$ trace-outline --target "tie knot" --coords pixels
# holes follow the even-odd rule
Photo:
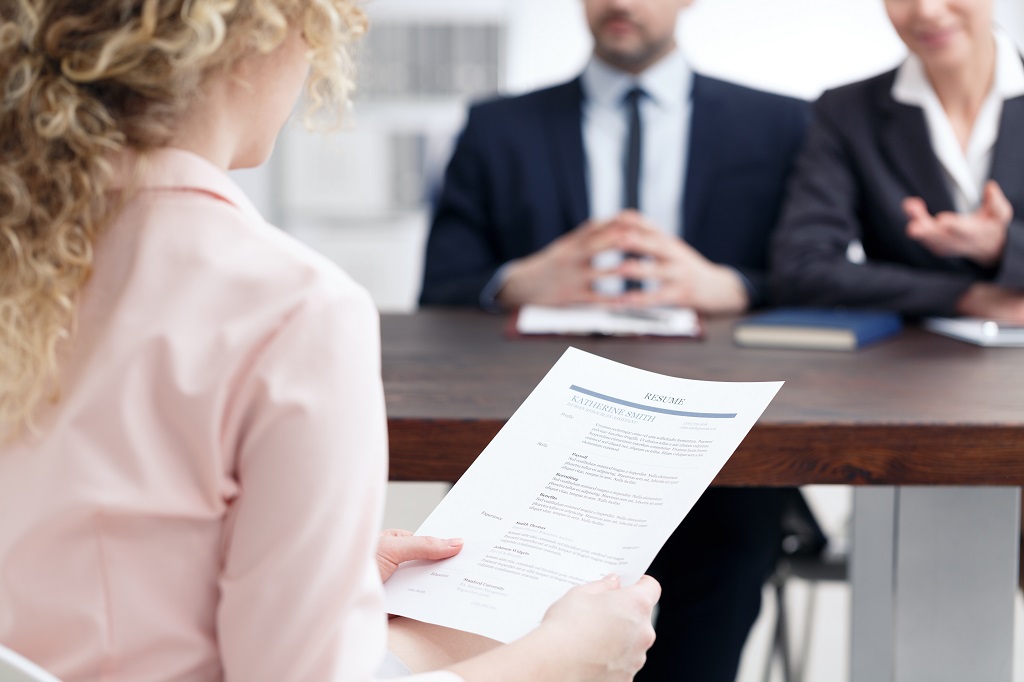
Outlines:
[[[623,95],[623,103],[632,106],[636,106],[642,98],[646,96],[646,92],[639,86],[633,86]]]

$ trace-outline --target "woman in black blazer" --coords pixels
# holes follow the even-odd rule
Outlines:
[[[961,314],[1024,321],[1024,62],[1010,39],[992,25],[993,0],[884,0],[889,18],[911,54],[896,70],[824,93],[815,105],[811,128],[795,169],[772,248],[772,284],[777,303],[886,309],[912,316]]]

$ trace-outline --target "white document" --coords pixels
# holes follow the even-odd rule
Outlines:
[[[598,306],[553,307],[532,305],[526,305],[520,309],[516,322],[516,329],[520,334],[607,335],[643,335],[696,337],[700,335],[701,327],[696,312],[688,308],[613,308]]]
[[[447,561],[404,563],[386,584],[387,612],[483,635],[506,643],[537,627],[548,607],[573,586],[616,572],[628,586],[642,576],[665,541],[702,494],[781,387],[782,382],[746,383],[705,382],[669,377],[633,368],[570,347],[419,529],[417,534],[465,538],[463,552]]]
[[[971,317],[947,318],[932,317],[924,319],[923,323],[926,329],[947,336],[983,346],[1000,347],[1017,347],[1024,346],[1024,325],[1015,323]]]

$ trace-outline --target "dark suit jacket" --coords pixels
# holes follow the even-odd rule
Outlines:
[[[983,268],[964,259],[938,257],[905,235],[907,219],[900,205],[906,196],[921,196],[932,213],[954,210],[953,199],[945,182],[942,168],[932,149],[922,108],[897,103],[891,96],[895,71],[824,93],[815,105],[811,126],[788,188],[788,195],[772,248],[772,284],[779,303],[887,309],[914,316],[955,314],[955,302],[974,281],[985,280],[1013,289],[1024,289],[1024,147],[1024,96],[1005,101],[990,174],[1013,204],[1015,216],[1002,262],[996,268]],[[845,260],[847,245],[855,238],[862,242],[868,262],[856,265]]]
[[[473,107],[449,164],[428,240],[421,304],[478,305],[481,290],[504,262],[533,253],[589,218],[585,155],[581,121],[582,89],[579,77],[568,83],[516,97],[488,102]],[[738,268],[753,286],[752,297],[755,306],[766,293],[766,257],[770,232],[775,224],[786,179],[800,145],[809,115],[808,103],[694,75],[686,186],[680,197],[685,239],[710,260]]]

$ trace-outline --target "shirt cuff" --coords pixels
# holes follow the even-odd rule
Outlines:
[[[503,312],[502,308],[497,301],[497,296],[507,280],[507,275],[511,260],[498,268],[482,289],[479,296],[479,303],[482,309],[489,312],[496,313]]]
[[[747,310],[759,307],[764,304],[759,292],[750,279],[740,270],[731,266],[725,266],[732,270],[736,275],[744,288],[747,294],[748,299],[747,304]]]

